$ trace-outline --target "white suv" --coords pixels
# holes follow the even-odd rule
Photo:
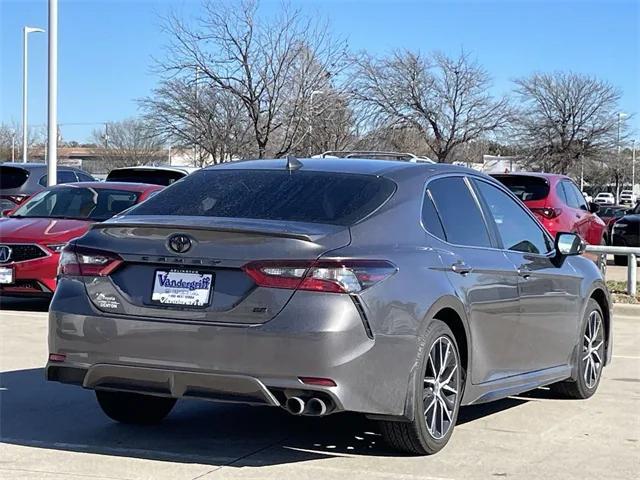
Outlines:
[[[635,204],[636,199],[636,195],[634,194],[632,190],[623,190],[620,194],[620,204],[628,204],[632,205]]]

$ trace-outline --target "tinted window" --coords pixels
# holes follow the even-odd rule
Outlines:
[[[426,230],[437,237],[444,240],[446,239],[443,228],[429,191],[427,191],[424,200],[422,211],[422,222]]]
[[[546,179],[540,177],[520,175],[494,175],[494,177],[502,183],[522,201],[528,201],[541,200],[547,197],[549,190],[549,185]]]
[[[567,205],[573,208],[579,209],[580,208],[586,209],[586,202],[583,196],[579,190],[572,182],[566,181],[562,181],[561,183],[564,189],[567,201]]]
[[[58,170],[57,175],[57,184],[74,183],[78,181],[77,177],[73,171],[65,170]],[[46,187],[48,180],[48,175],[45,175],[39,179],[39,184]]]
[[[94,178],[88,175],[81,172],[76,172],[77,178],[78,176],[79,181],[86,182],[94,181]]]
[[[491,243],[484,220],[476,202],[462,177],[449,177],[431,181],[428,185],[428,191],[431,195],[441,219],[446,240],[451,243],[459,245],[490,247]]]
[[[534,220],[525,212],[523,208],[505,193],[498,188],[483,181],[475,181],[475,182],[496,225],[502,240],[504,248],[510,250],[538,254],[545,254],[552,249],[547,236]]]
[[[167,186],[184,177],[185,173],[174,171],[147,169],[133,169],[114,170],[110,172],[105,181],[113,181],[135,183],[143,183]]]
[[[563,188],[562,182],[560,182],[556,184],[556,193],[557,195],[564,204],[568,204],[568,202],[564,187]]]
[[[30,173],[25,169],[7,166],[0,166],[0,189],[12,189],[21,187],[26,181]]]
[[[388,199],[395,189],[395,184],[390,180],[369,175],[365,175],[304,171],[295,172],[268,170],[204,170],[186,177],[129,212],[136,215],[164,215],[197,216],[294,221],[343,225],[349,225],[366,216]]]
[[[122,190],[69,187],[63,187],[44,191],[34,196],[14,212],[13,216],[26,217],[67,218],[101,221],[110,218],[136,203],[139,193]]]

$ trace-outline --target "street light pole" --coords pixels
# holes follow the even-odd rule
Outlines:
[[[27,118],[28,100],[28,37],[29,33],[41,33],[45,30],[38,28],[26,26],[23,29],[23,106],[22,117],[23,139],[22,146],[23,146],[22,159],[25,164],[28,160],[28,122]]]
[[[58,137],[57,126],[57,69],[58,57],[57,53],[58,13],[58,0],[49,0],[48,24],[48,136],[47,140],[48,146],[48,170],[47,183],[49,187],[57,184],[57,141]]]
[[[310,102],[308,116],[308,130],[307,134],[308,138],[308,157],[312,157],[312,132],[313,128],[312,126],[313,104],[313,100],[315,95],[325,93],[321,90],[313,90],[310,95]]]
[[[632,185],[631,183],[632,196],[635,196],[636,192],[635,185],[635,170],[636,150],[635,145],[637,140],[633,139],[632,142]]]

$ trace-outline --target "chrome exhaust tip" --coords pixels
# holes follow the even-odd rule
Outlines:
[[[307,402],[306,409],[305,413],[309,415],[316,416],[322,416],[326,414],[328,410],[326,403],[321,399],[313,397]]]
[[[286,401],[285,406],[286,410],[290,413],[294,415],[300,415],[304,412],[305,408],[305,401],[298,397],[289,397]]]

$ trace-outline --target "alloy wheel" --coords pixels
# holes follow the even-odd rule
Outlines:
[[[442,439],[452,427],[460,388],[459,361],[456,349],[450,338],[444,335],[437,338],[431,347],[427,363],[424,381],[423,398],[424,414],[428,431],[434,439]]]
[[[602,317],[600,313],[594,310],[589,315],[585,329],[583,340],[582,358],[583,368],[583,378],[588,389],[594,388],[597,384],[602,370],[604,353],[604,337]]]

